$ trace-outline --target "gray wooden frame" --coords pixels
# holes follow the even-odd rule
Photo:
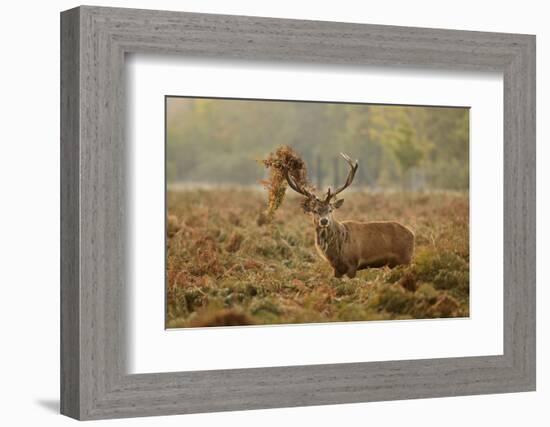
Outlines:
[[[94,419],[329,404],[475,394],[527,391],[535,390],[535,36],[341,23],[93,7],[84,6],[61,13],[61,413],[79,419]],[[135,52],[175,54],[196,57],[235,58],[350,65],[381,65],[426,67],[455,70],[489,70],[504,73],[504,355],[494,356],[397,361],[128,375],[125,370],[125,285],[127,274],[125,209],[126,181],[124,54]]]

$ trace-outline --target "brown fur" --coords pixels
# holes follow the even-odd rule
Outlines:
[[[391,267],[411,263],[414,247],[414,233],[408,228],[396,222],[369,222],[347,221],[340,222],[332,220],[329,226],[324,228],[316,226],[316,246],[320,255],[330,263],[334,270],[335,277],[341,277],[345,274],[351,278],[355,277],[357,270],[387,266]]]

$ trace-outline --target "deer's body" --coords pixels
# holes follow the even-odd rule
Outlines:
[[[329,188],[324,199],[318,197],[304,185],[300,185],[290,174],[288,170],[285,170],[285,177],[289,186],[296,192],[305,196],[301,204],[305,212],[312,214],[313,222],[315,226],[315,237],[316,247],[321,257],[330,263],[334,270],[335,277],[340,278],[345,274],[351,278],[355,277],[357,270],[387,266],[393,267],[411,262],[414,249],[414,233],[406,227],[396,222],[387,221],[371,222],[346,221],[340,222],[334,219],[332,212],[342,206],[344,199],[335,199],[338,194],[351,185],[358,167],[358,161],[352,161],[347,155],[341,153],[350,166],[350,170],[345,184],[333,191]]]
[[[335,277],[341,277],[345,274],[351,278],[355,277],[357,270],[387,266],[393,267],[411,262],[414,246],[414,234],[410,229],[396,222],[369,222],[347,221],[340,222],[333,220],[328,227],[322,227],[316,226],[315,233],[315,244],[320,256],[331,264],[334,270]]]

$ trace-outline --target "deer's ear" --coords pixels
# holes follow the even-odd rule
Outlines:
[[[333,208],[337,209],[341,207],[344,201],[344,199],[341,199],[337,200],[337,201],[333,203]]]

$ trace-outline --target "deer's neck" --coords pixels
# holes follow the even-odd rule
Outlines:
[[[316,243],[318,248],[329,261],[335,261],[339,259],[341,254],[343,244],[347,238],[347,231],[344,225],[333,219],[330,226],[326,227],[316,227]]]

